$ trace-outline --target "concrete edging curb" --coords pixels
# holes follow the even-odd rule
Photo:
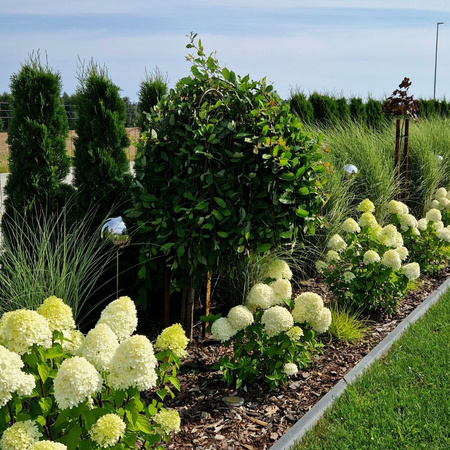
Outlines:
[[[368,368],[388,351],[396,340],[398,340],[405,330],[412,324],[425,314],[428,309],[437,302],[450,286],[450,278],[448,278],[413,311],[367,355],[354,367],[329,391],[270,448],[270,450],[288,450],[308,432],[316,424],[326,411],[334,402],[338,398],[343,394],[347,386],[355,381]]]

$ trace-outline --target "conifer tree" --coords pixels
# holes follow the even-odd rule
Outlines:
[[[78,190],[78,202],[82,209],[95,208],[98,220],[104,220],[106,215],[111,212],[119,214],[129,206],[131,177],[126,152],[129,142],[125,126],[126,120],[126,110],[124,102],[119,94],[119,87],[112,82],[105,67],[100,66],[91,60],[87,67],[81,66],[79,74],[79,83],[75,96],[76,118],[74,127],[78,137],[75,140],[74,169],[74,183]]]
[[[13,230],[15,217],[25,217],[32,227],[32,210],[44,208],[48,215],[62,207],[73,193],[73,189],[63,182],[69,170],[70,160],[66,153],[66,139],[68,135],[68,126],[67,117],[60,102],[61,88],[61,75],[52,71],[47,62],[42,64],[39,52],[30,55],[19,71],[11,76],[11,97],[13,101],[13,111],[9,126],[8,144],[10,148],[9,161],[9,175],[5,190],[7,196],[2,224],[3,233],[8,239],[8,230]]]

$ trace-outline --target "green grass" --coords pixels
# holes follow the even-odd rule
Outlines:
[[[376,363],[363,376],[347,389],[315,427],[295,448],[312,450],[317,449],[337,450],[354,449],[446,449],[450,448],[450,429],[448,425],[450,414],[450,396],[448,379],[450,348],[450,291],[417,322],[407,330],[404,334],[393,346],[388,354]]]
[[[342,306],[338,306],[337,303],[333,303],[330,307],[332,317],[332,321],[328,331],[330,335],[347,344],[361,342],[366,336],[370,330],[367,320],[361,319],[358,314],[354,313]]]

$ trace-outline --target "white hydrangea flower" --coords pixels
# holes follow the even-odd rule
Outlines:
[[[277,335],[283,331],[286,331],[293,327],[294,323],[294,320],[289,310],[281,306],[274,306],[264,311],[261,319],[261,323],[264,324],[265,331],[270,338]]]
[[[389,250],[384,253],[384,254],[381,260],[381,263],[385,266],[393,269],[396,270],[400,269],[401,265],[401,261],[400,256],[395,250]]]
[[[347,244],[346,243],[339,234],[334,234],[330,239],[328,242],[328,248],[330,248],[330,249],[338,252],[346,249],[347,248]]]
[[[426,217],[427,221],[436,222],[436,221],[440,221],[442,218],[441,213],[438,209],[432,208],[426,213]]]
[[[33,344],[40,345],[46,348],[52,347],[52,332],[49,326],[47,319],[39,314],[39,312],[23,309],[13,311],[8,315],[4,325],[2,341],[4,346],[10,350],[19,354],[25,354],[32,348]]]
[[[273,278],[277,280],[280,279],[285,279],[290,280],[292,277],[292,272],[288,264],[284,260],[278,259],[273,259],[263,265],[262,270],[261,277],[263,281],[267,278]]]
[[[318,294],[310,292],[306,292],[297,296],[294,301],[294,308],[292,312],[292,315],[296,323],[297,322],[306,322],[310,323],[316,319],[323,307],[323,302],[322,298]]]
[[[426,218],[420,218],[422,219],[418,220],[418,224],[417,228],[420,230],[425,230],[427,229],[428,221]]]
[[[245,304],[251,311],[259,308],[262,309],[266,309],[273,304],[274,291],[269,285],[262,283],[256,283],[250,290],[247,296]]]
[[[356,221],[352,218],[347,218],[344,222],[342,227],[345,232],[350,233],[358,233],[361,231],[360,227]]]
[[[62,409],[73,408],[88,400],[88,398],[100,391],[102,386],[102,377],[92,364],[82,357],[76,356],[63,361],[58,371],[54,381],[54,396],[59,408]]]
[[[347,271],[343,273],[343,278],[345,283],[350,283],[354,278],[355,280],[355,275],[351,272],[349,271]]]
[[[439,199],[439,203],[440,207],[444,209],[448,209],[450,205],[450,200],[445,197],[443,197]]]
[[[440,201],[436,199],[435,199],[433,200],[432,200],[430,204],[430,208],[434,209],[438,209],[438,210],[442,209],[442,207]]]
[[[272,300],[273,301],[272,306],[282,304],[284,304],[285,300],[290,300],[292,296],[292,286],[290,281],[286,279],[278,279],[270,284],[274,293]]]
[[[119,415],[113,413],[109,413],[102,416],[94,423],[89,431],[90,438],[100,447],[105,448],[116,445],[125,434],[126,426],[125,422],[121,419]]]
[[[357,210],[364,213],[367,212],[373,213],[375,211],[375,207],[373,203],[367,198],[361,202],[358,206]]]
[[[153,418],[154,422],[158,424],[162,431],[168,435],[171,431],[176,433],[180,431],[181,419],[177,410],[160,410]]]
[[[397,232],[396,241],[396,243],[394,247],[400,247],[404,245],[404,241],[401,233],[399,232]]]
[[[374,215],[370,212],[364,212],[360,217],[358,223],[361,227],[366,227],[374,229],[378,224],[378,223]]]
[[[147,390],[156,385],[157,381],[157,375],[155,369],[157,362],[151,342],[145,336],[139,335],[133,335],[120,344],[110,363],[110,372],[108,377],[108,381],[113,388],[123,390],[133,387],[137,388],[141,391]]]
[[[398,247],[394,250],[399,254],[401,260],[404,261],[406,260],[409,254],[408,249],[405,247]]]
[[[234,328],[228,318],[221,317],[212,324],[211,328],[211,332],[214,338],[222,342],[225,342],[232,338],[238,331],[236,328]]]
[[[300,340],[300,339],[304,334],[303,330],[298,326],[293,326],[293,327],[286,331],[286,334],[291,340],[296,341]]]
[[[321,333],[327,331],[332,321],[332,317],[331,312],[328,308],[325,307],[321,309],[319,313],[313,320],[309,322],[312,327],[316,332]]]
[[[437,237],[441,240],[448,242],[450,242],[450,229],[446,227],[447,228],[443,228],[437,231]]]
[[[388,212],[391,214],[396,214],[400,216],[405,215],[403,214],[408,214],[409,210],[407,205],[402,202],[394,200],[391,200],[388,205]]]
[[[74,329],[69,330],[64,330],[63,333],[64,339],[62,343],[62,347],[64,351],[71,355],[75,355],[82,344],[85,338],[84,334],[80,330]]]
[[[448,193],[446,189],[443,187],[439,188],[438,188],[435,194],[435,198],[439,200],[442,198],[446,197]]]
[[[77,354],[84,357],[87,360],[100,372],[108,370],[110,362],[116,351],[119,345],[118,339],[116,335],[106,323],[98,323],[93,329],[89,331],[78,350]]]
[[[288,376],[292,376],[298,373],[298,368],[296,364],[292,363],[286,363],[285,365],[284,363],[283,369],[284,373]]]
[[[402,231],[403,230],[407,230],[410,228],[415,228],[419,225],[416,219],[413,215],[409,214],[403,214],[405,215],[401,216],[400,223]]]
[[[438,231],[444,228],[444,223],[440,220],[438,221],[433,222],[433,227],[435,231]]]
[[[320,273],[321,273],[328,268],[328,266],[326,262],[319,260],[315,263],[316,270]]]
[[[20,395],[30,395],[35,387],[35,380],[33,374],[28,374],[22,371],[24,364],[20,356],[16,353],[9,350],[0,344],[0,408],[4,406],[11,398],[11,394],[16,392]]]
[[[334,250],[329,250],[325,256],[326,260],[329,262],[339,261],[341,259],[339,253]]]
[[[227,317],[228,321],[232,328],[233,328],[237,331],[243,330],[249,326],[254,323],[254,318],[252,312],[246,307],[242,305],[238,305],[230,309]],[[284,280],[286,281],[290,284],[288,280]]]
[[[420,277],[420,267],[418,263],[415,262],[404,265],[400,270],[400,272],[404,274],[409,280],[414,280]]]
[[[31,420],[27,420],[16,422],[4,431],[1,439],[0,440],[0,450],[29,450],[31,446],[39,440],[42,435],[38,428],[37,423]]]
[[[0,345],[4,345],[4,329],[6,325],[8,319],[12,313],[14,311],[6,311],[8,312],[4,312],[0,318]]]
[[[186,348],[188,344],[189,340],[181,324],[177,323],[164,329],[158,337],[155,344],[155,348],[165,351],[168,350],[172,351],[178,358],[182,358],[186,356],[187,353]]]
[[[122,296],[105,307],[101,314],[98,324],[104,323],[108,325],[118,337],[119,343],[130,337],[132,333],[136,330],[138,321],[136,307],[133,301],[128,296]]]
[[[418,228],[412,228],[411,230],[412,234],[416,236],[420,236],[421,234]]]
[[[57,330],[62,331],[76,328],[72,309],[69,305],[65,304],[63,300],[54,296],[50,296],[41,304],[37,310],[37,312],[47,319],[51,330]]]
[[[377,252],[376,252],[372,250],[369,250],[365,252],[363,256],[363,263],[366,265],[372,264],[380,262],[381,259]]]
[[[380,233],[378,235],[379,242],[383,245],[389,247],[395,247],[397,244],[397,233],[398,233],[397,229],[395,225],[389,224],[382,228]]]
[[[30,448],[30,450],[67,450],[67,446],[61,443],[56,442],[52,441],[45,440],[43,441],[39,441],[33,444]]]

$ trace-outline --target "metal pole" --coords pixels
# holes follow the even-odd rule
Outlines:
[[[443,24],[445,22],[439,22],[437,23],[436,34],[436,41],[435,58],[435,62],[434,81],[434,93],[433,98],[435,101],[436,97],[436,84],[437,68],[437,64],[438,46],[438,37],[439,25]]]

